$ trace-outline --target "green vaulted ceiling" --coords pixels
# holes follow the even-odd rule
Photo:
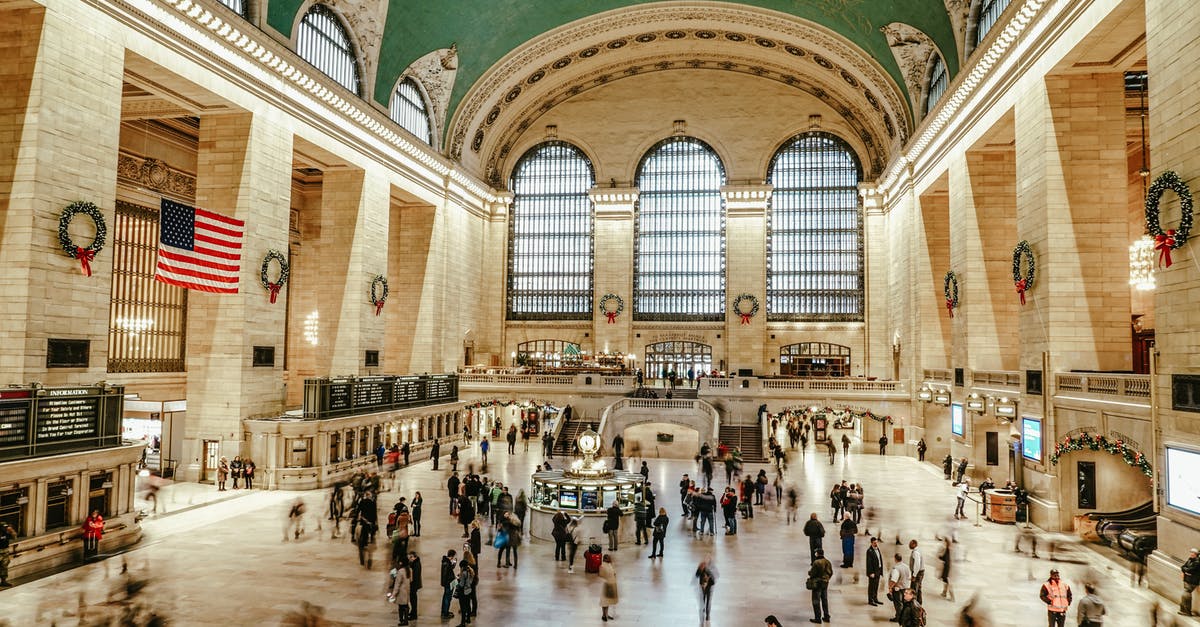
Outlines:
[[[594,14],[623,7],[651,4],[650,0],[380,0],[389,3],[373,97],[386,107],[397,78],[412,62],[431,51],[457,43],[459,58],[458,74],[449,106],[453,112],[465,94],[488,68],[523,43],[549,30]],[[901,90],[907,91],[900,70],[879,27],[894,22],[906,23],[924,32],[938,44],[952,77],[958,68],[955,40],[943,0],[758,0],[734,3],[774,10],[815,22],[838,33],[866,51],[892,76]],[[297,13],[307,0],[270,0],[267,18],[269,25],[290,38]]]

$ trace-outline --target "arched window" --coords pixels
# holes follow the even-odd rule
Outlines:
[[[418,86],[412,78],[405,78],[398,86],[392,98],[390,109],[390,118],[427,144],[432,144],[432,137],[431,124],[424,98]]]
[[[314,4],[301,20],[298,28],[296,50],[301,57],[348,90],[360,95],[360,82],[355,53],[348,31],[330,8],[322,4]]]
[[[247,7],[246,7],[248,0],[217,0],[223,5],[236,12],[243,17],[247,17]]]
[[[635,320],[719,321],[724,319],[725,277],[725,212],[720,190],[725,181],[724,165],[711,147],[695,138],[679,136],[665,140],[652,147],[641,160],[636,176],[639,197],[635,214],[635,246],[633,316]]]
[[[979,7],[978,17],[976,23],[974,45],[977,46],[984,40],[987,34],[996,23],[1007,7],[1010,3],[1010,0],[981,0]]]
[[[863,258],[862,219],[857,188],[861,177],[861,167],[852,148],[839,137],[823,132],[805,132],[790,139],[774,154],[768,174],[768,182],[774,187],[768,216],[767,301],[768,320],[863,320]]]
[[[938,101],[947,89],[949,80],[947,69],[944,61],[938,53],[934,53],[931,64],[928,76],[928,86],[926,90],[925,109],[926,114],[932,111]]]
[[[514,196],[509,223],[509,253],[507,313],[509,320],[569,319],[584,320],[592,318],[593,270],[593,245],[594,237],[592,203],[587,193],[594,184],[594,173],[590,162],[578,147],[562,142],[554,141],[537,145],[525,153],[514,168],[511,185]]]

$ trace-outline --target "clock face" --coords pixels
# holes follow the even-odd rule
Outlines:
[[[580,437],[580,449],[589,452],[593,452],[598,449],[598,444],[596,436],[589,434],[585,434]]]

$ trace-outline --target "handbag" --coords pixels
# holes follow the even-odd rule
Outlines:
[[[509,538],[507,532],[501,530],[495,537],[493,544],[494,548],[498,549],[502,549],[507,546]]]
[[[604,589],[603,593],[606,598],[615,598],[617,594],[616,584],[611,582],[605,582]]]
[[[814,590],[816,587],[814,579],[811,576],[806,579],[806,589],[810,590]]]

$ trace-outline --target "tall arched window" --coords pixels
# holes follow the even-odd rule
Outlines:
[[[774,187],[768,217],[767,320],[863,320],[863,258],[862,219],[857,188],[861,177],[861,166],[851,147],[839,137],[823,132],[805,132],[790,139],[774,154],[768,174],[768,182]]]
[[[635,217],[635,246],[633,316],[635,320],[719,321],[724,319],[725,277],[725,214],[720,189],[726,180],[723,165],[713,149],[697,138],[678,136],[660,142],[648,151],[638,166],[635,183],[640,190]]]
[[[247,16],[247,9],[246,5],[248,0],[217,0],[222,4],[236,12],[243,17]]]
[[[507,314],[509,320],[592,319],[594,233],[592,205],[588,192],[594,184],[594,173],[590,162],[578,147],[554,140],[535,146],[525,153],[514,168],[511,185],[514,196],[509,223],[509,252]]]
[[[1010,3],[1010,0],[981,0],[979,10],[975,31],[975,39],[974,43],[976,47],[984,40],[987,34],[996,23],[1007,7]]]
[[[424,98],[418,86],[412,78],[405,78],[398,86],[392,98],[390,109],[390,118],[427,144],[432,144],[432,137],[431,124]]]
[[[354,49],[348,32],[334,12],[328,6],[321,4],[314,4],[301,20],[298,28],[296,50],[301,57],[345,88],[361,96],[359,74]]]
[[[927,114],[932,111],[938,101],[947,89],[949,80],[947,68],[943,59],[936,53],[934,53],[929,71],[925,103],[925,113]]]

